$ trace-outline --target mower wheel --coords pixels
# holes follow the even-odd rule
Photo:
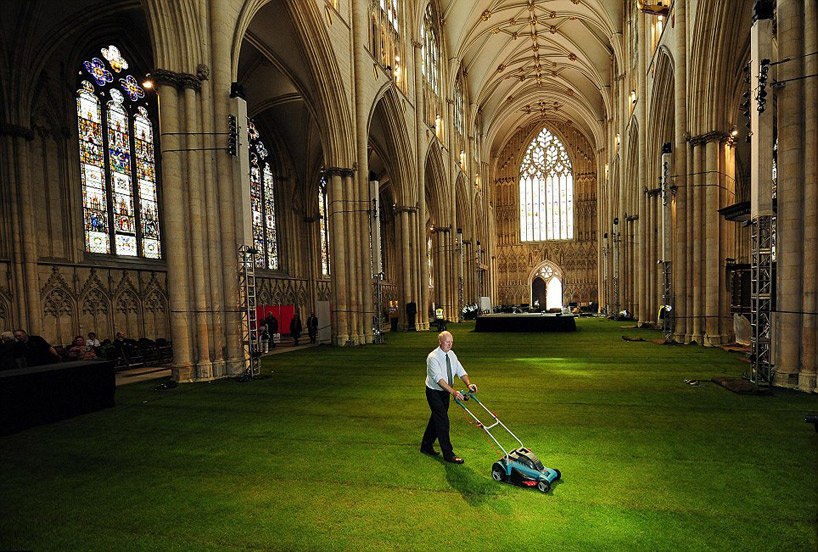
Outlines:
[[[555,473],[556,471],[557,476],[555,480],[556,481],[560,480],[561,478],[561,473],[559,469],[554,468]]]
[[[505,481],[507,476],[505,470],[500,463],[494,463],[492,467],[492,478],[496,481],[500,482]]]
[[[537,489],[543,493],[547,493],[549,492],[551,487],[550,483],[546,480],[542,480],[537,483]]]

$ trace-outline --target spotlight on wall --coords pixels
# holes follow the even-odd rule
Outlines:
[[[739,132],[737,128],[738,127],[733,126],[730,132],[730,134],[733,138],[734,137],[738,136]]]

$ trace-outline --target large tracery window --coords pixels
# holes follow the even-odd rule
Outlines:
[[[130,67],[115,45],[100,49],[101,58],[96,56],[84,62],[76,98],[86,251],[90,253],[113,254],[132,257],[161,258],[161,250],[154,127],[145,93],[133,76],[124,72]]]
[[[250,121],[248,125],[250,160],[250,185],[252,220],[252,226],[254,246],[257,251],[256,262],[256,267],[279,270],[279,262],[277,242],[274,177],[270,165],[267,160],[268,152],[254,123]]]
[[[425,114],[427,124],[440,126],[440,69],[441,51],[438,27],[439,18],[433,0],[427,4],[421,29],[421,54],[422,62],[421,66],[424,83],[424,93],[426,109]]]
[[[329,226],[327,204],[327,184],[326,179],[322,177],[319,182],[318,197],[319,223],[319,227],[321,254],[321,268],[323,276],[330,276],[329,237]]]
[[[519,180],[521,241],[535,241],[573,239],[573,178],[571,162],[563,143],[554,135],[544,128],[529,146],[521,164]]]

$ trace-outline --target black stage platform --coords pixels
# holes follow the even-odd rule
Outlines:
[[[480,332],[567,332],[576,331],[574,316],[569,314],[560,315],[556,314],[526,313],[519,314],[499,314],[481,315],[477,317],[475,331]]]
[[[75,361],[10,370],[0,371],[0,434],[8,434],[40,424],[48,423],[114,406],[115,378],[114,361]]]

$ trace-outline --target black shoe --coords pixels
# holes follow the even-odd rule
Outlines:
[[[440,454],[439,452],[430,447],[431,448],[421,448],[420,451],[425,454],[432,456],[439,456]]]
[[[464,460],[458,456],[457,455],[453,455],[453,456],[445,458],[444,457],[445,461],[456,464],[463,464]]]

